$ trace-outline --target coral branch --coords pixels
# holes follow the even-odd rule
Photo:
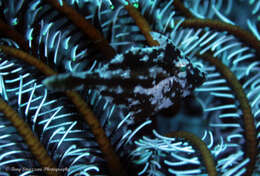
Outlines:
[[[151,46],[155,46],[159,45],[158,41],[154,40],[150,34],[151,30],[149,25],[142,15],[141,15],[139,11],[131,5],[130,4],[126,6],[125,7],[125,8],[128,12],[130,16],[134,19],[136,24],[140,29],[140,30],[145,37],[147,41],[147,43]]]
[[[231,24],[215,20],[209,19],[196,19],[196,17],[179,1],[181,0],[175,0],[174,2],[174,6],[183,13],[185,17],[189,18],[193,18],[191,19],[187,19],[182,22],[181,26],[184,28],[200,28],[207,27],[220,31],[226,31],[232,35],[233,35],[239,39],[246,44],[255,49],[257,55],[260,57],[260,41],[254,36],[249,32],[243,29],[238,26],[235,26]]]
[[[247,173],[246,171],[245,175],[252,175],[255,165],[257,153],[257,144],[256,129],[253,116],[251,110],[248,100],[245,94],[241,85],[233,73],[219,60],[206,53],[202,55],[198,55],[198,57],[202,58],[214,65],[225,78],[230,85],[235,94],[235,95],[239,101],[243,114],[243,119],[244,123],[243,124],[246,142],[245,152],[247,158],[248,156],[250,160],[246,168],[247,168]]]
[[[116,176],[125,176],[127,175],[123,169],[123,168],[120,163],[120,161],[113,149],[111,145],[109,140],[106,135],[98,120],[94,115],[94,114],[88,106],[81,98],[76,92],[70,91],[66,91],[67,96],[69,97],[81,113],[84,119],[90,127],[92,131],[95,136],[100,148],[104,155],[104,158],[107,160],[109,167],[111,175]]]
[[[260,57],[260,41],[256,38],[249,32],[240,28],[240,27],[229,24],[224,22],[208,19],[189,19],[182,22],[181,27],[186,28],[201,28],[208,27],[215,30],[220,31],[226,31],[230,34],[233,35],[239,39],[244,43],[255,49],[256,54]]]
[[[179,10],[181,12],[182,12],[185,17],[190,18],[195,18],[195,16],[189,11],[190,10],[186,8],[180,0],[174,0],[173,4],[175,8]]]
[[[75,105],[78,109],[83,118],[90,127],[98,143],[100,148],[104,155],[104,158],[107,160],[111,174],[117,176],[115,175],[119,175],[122,176],[127,175],[123,169],[123,168],[118,157],[114,151],[112,146],[111,146],[110,142],[105,133],[98,120],[94,115],[90,108],[88,106],[76,92],[71,91],[67,91],[66,93],[67,95]],[[26,62],[35,67],[40,71],[47,76],[51,76],[57,73],[54,71],[48,66],[38,59],[21,50],[6,46],[0,46],[1,51],[8,55],[10,55],[16,58]]]
[[[0,50],[5,53],[5,54],[10,55],[19,59],[32,65],[38,69],[47,76],[51,76],[52,75],[57,73],[49,67],[49,66],[45,64],[39,59],[38,59],[23,51],[12,47],[0,45]]]
[[[29,49],[29,47],[28,42],[25,41],[23,37],[24,36],[19,35],[21,34],[19,33],[10,27],[10,26],[0,19],[0,30],[5,36],[10,38],[16,41],[16,43],[20,46],[25,50],[28,51]]]
[[[217,176],[217,174],[216,167],[214,159],[206,145],[202,140],[193,134],[188,132],[180,131],[176,132],[173,132],[166,135],[167,137],[182,138],[185,140],[186,140],[197,149],[202,156],[203,163],[204,163],[207,170],[207,172],[209,176]]]
[[[89,38],[93,41],[96,48],[102,52],[107,59],[113,58],[115,55],[116,54],[114,50],[109,44],[108,42],[98,30],[81,15],[75,10],[67,4],[68,3],[63,2],[63,5],[60,5],[59,1],[55,0],[44,0],[48,3],[58,11],[62,14],[64,15],[76,26]]]
[[[53,176],[60,175],[60,173],[56,171],[55,170],[56,166],[54,162],[48,154],[47,152],[39,140],[33,133],[30,128],[18,114],[15,110],[13,110],[1,97],[0,100],[0,111],[4,113],[5,117],[10,121],[11,121],[13,125],[17,130],[20,135],[21,135],[28,146],[32,153],[43,169],[46,173],[48,175]],[[48,168],[49,169],[44,169],[44,168]]]
[[[233,73],[220,61],[216,58],[213,57],[210,53],[206,52],[205,54],[198,56],[203,58],[208,61],[215,66],[226,79],[235,93],[236,96],[240,103],[243,114],[244,125],[245,131],[246,145],[245,149],[246,156],[250,158],[250,162],[247,165],[247,170],[245,175],[252,175],[255,166],[257,151],[257,145],[256,128],[254,123],[254,119],[252,115],[251,109],[246,96],[241,85]],[[209,27],[216,30],[221,31],[226,31],[233,35],[239,39],[246,44],[247,44],[254,49],[258,57],[260,57],[260,42],[252,34],[247,31],[240,28],[240,27],[236,26],[226,23],[214,20],[208,19],[187,19],[180,25],[184,28],[198,28]],[[175,3],[177,8],[184,13],[187,18],[195,18],[191,13],[187,13],[188,9],[178,0]]]

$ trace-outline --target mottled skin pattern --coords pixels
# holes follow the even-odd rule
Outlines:
[[[205,77],[204,73],[193,66],[189,59],[181,56],[180,51],[170,42],[163,47],[132,48],[122,55],[117,56],[118,58],[114,60],[106,66],[104,70],[100,70],[99,77],[109,79],[115,76],[121,75],[122,80],[119,81],[117,88],[105,87],[101,88],[100,90],[103,95],[111,97],[115,104],[124,104],[133,112],[135,116],[151,116],[162,110],[174,105],[179,98],[184,98],[190,95],[194,89],[196,87],[201,85]],[[124,82],[129,79],[133,82]],[[122,76],[124,72],[129,74]],[[107,72],[110,75],[106,78]]]
[[[194,67],[188,58],[182,56],[179,50],[168,40],[164,46],[139,48],[131,48],[124,53],[118,55],[109,62],[96,69],[92,72],[85,73],[83,76],[75,73],[57,77],[53,77],[51,81],[47,81],[47,86],[56,88],[60,86],[68,85],[67,88],[72,88],[83,83],[88,88],[97,88],[101,94],[112,99],[113,103],[120,105],[125,105],[133,113],[135,117],[147,117],[153,115],[162,110],[174,105],[180,98],[184,98],[190,95],[194,89],[196,87],[201,85],[205,77],[204,73],[199,70],[198,68]],[[51,86],[50,84],[55,84]]]

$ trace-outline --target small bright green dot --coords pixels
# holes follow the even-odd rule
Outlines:
[[[180,70],[182,72],[186,71],[186,67],[181,67]]]
[[[250,0],[249,3],[251,6],[253,4],[255,0]]]
[[[18,24],[18,19],[16,18],[15,17],[12,21],[12,25],[14,26]]]
[[[160,15],[158,15],[156,16],[158,20],[161,20],[162,18],[162,16]]]
[[[115,7],[114,6],[114,5],[110,5],[110,7],[113,11]]]
[[[257,20],[260,21],[260,16],[259,17],[258,15]]]
[[[136,2],[132,5],[136,8],[140,7],[138,6],[140,5]]]

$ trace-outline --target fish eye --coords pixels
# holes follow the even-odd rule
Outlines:
[[[185,72],[186,70],[186,66],[183,66],[179,68],[180,72]]]
[[[186,59],[180,59],[176,64],[176,65],[178,68],[180,72],[185,72],[187,67],[186,67],[188,63]]]

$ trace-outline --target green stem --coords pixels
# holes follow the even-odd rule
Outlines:
[[[195,135],[191,133],[183,131],[175,131],[177,132],[173,132],[166,135],[167,137],[182,138],[187,141],[198,150],[202,157],[203,162],[205,165],[207,172],[209,176],[217,176],[217,174],[215,162],[213,157],[211,154],[211,153],[207,147],[207,145],[199,138]]]
[[[73,91],[66,91],[66,94],[71,100],[75,105],[85,121],[89,126],[95,137],[104,156],[108,163],[111,175],[116,176],[123,176],[127,175],[122,166],[122,165],[109,140],[105,133],[104,129],[101,126],[98,120],[92,111],[82,98],[81,99],[80,95]],[[7,46],[0,46],[0,50],[6,54],[6,55],[10,55],[27,63],[35,67],[40,71],[47,76],[51,76],[57,73],[39,59],[36,58],[21,50]]]
[[[62,174],[54,170],[57,168],[55,163],[54,162],[48,154],[44,147],[40,142],[38,138],[35,136],[30,128],[13,108],[8,105],[1,97],[0,100],[0,110],[5,116],[13,125],[24,140],[25,142],[28,146],[37,161],[38,161],[41,166],[46,174],[50,176],[57,176]],[[45,168],[47,168],[48,169],[43,169]]]
[[[90,23],[80,14],[74,9],[67,4],[67,3],[63,1],[63,5],[61,6],[58,0],[44,0],[48,3],[54,8],[62,14],[64,15],[76,26],[89,38],[94,42],[94,46],[103,53],[105,58],[109,59],[113,58],[116,54],[115,50],[110,46],[108,42],[98,30]]]

